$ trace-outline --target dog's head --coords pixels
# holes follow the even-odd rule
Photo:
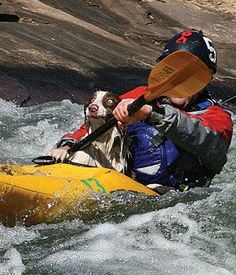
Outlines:
[[[85,150],[85,155],[83,159],[83,164],[86,164],[94,166],[102,167],[113,168],[120,172],[124,170],[125,165],[125,161],[124,138],[125,137],[123,129],[120,127],[113,127],[101,135],[91,144]],[[114,109],[121,100],[118,96],[110,92],[106,91],[98,91],[95,92],[87,105],[85,105],[85,121],[87,128],[87,133],[89,134],[96,130],[100,126],[107,122],[105,121],[110,118]],[[79,159],[74,158],[74,162],[81,163],[82,159],[81,158],[82,155],[81,152],[77,154]]]
[[[107,119],[111,116],[113,111],[117,105],[121,100],[118,96],[110,92],[106,91],[98,91],[93,94],[93,95],[89,102],[85,107],[85,114],[86,120],[95,120],[97,119],[105,121]]]

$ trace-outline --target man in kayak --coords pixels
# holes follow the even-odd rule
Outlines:
[[[162,189],[158,186],[166,186],[180,190],[185,190],[199,186],[209,186],[212,179],[216,174],[220,173],[227,160],[227,152],[231,141],[233,129],[233,123],[229,113],[215,103],[211,98],[206,88],[196,95],[185,98],[164,97],[159,99],[154,103],[150,105],[145,105],[140,111],[129,117],[127,107],[133,100],[147,91],[147,86],[142,86],[126,93],[121,96],[122,100],[113,112],[116,119],[121,123],[127,126],[127,133],[131,140],[130,145],[130,156],[128,160],[127,174],[136,180],[151,188]],[[210,69],[213,75],[216,72],[217,64],[216,50],[210,39],[204,36],[201,31],[192,30],[179,33],[169,40],[162,54],[157,61],[158,62],[173,52],[178,50],[190,52],[200,58]],[[65,135],[58,145],[61,148],[54,150],[53,156],[59,159],[64,160],[67,155],[67,149],[74,143],[79,141],[87,132],[86,126],[83,124],[81,128],[72,134]]]

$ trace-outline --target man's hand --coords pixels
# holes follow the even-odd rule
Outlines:
[[[68,150],[71,148],[68,146],[65,146],[55,149],[52,150],[47,153],[47,155],[55,158],[57,162],[63,162],[69,157]]]
[[[114,110],[113,113],[114,117],[120,122],[121,122],[126,125],[129,125],[134,123],[138,121],[146,119],[151,113],[152,111],[152,106],[148,105],[144,105],[139,111],[130,116],[129,117],[128,110],[128,106],[136,99],[123,99],[117,106]]]

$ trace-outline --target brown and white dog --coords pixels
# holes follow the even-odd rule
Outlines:
[[[82,151],[77,151],[69,160],[73,162],[81,164],[90,166],[112,168],[120,172],[123,172],[125,167],[125,161],[124,138],[124,131],[115,126],[95,140],[95,141]],[[89,103],[85,108],[85,121],[89,134],[102,125],[112,116],[112,112],[117,105],[120,101],[120,98],[116,95],[110,92],[106,91],[98,91],[94,93],[94,94]]]

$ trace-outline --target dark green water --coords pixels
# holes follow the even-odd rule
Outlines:
[[[229,160],[221,174],[215,178],[210,188],[206,189],[195,189],[190,192],[167,194],[160,199],[155,199],[131,193],[119,192],[118,194],[94,196],[95,211],[84,221],[78,220],[49,225],[42,224],[28,228],[19,225],[13,228],[8,228],[0,224],[0,274],[131,274],[236,274],[236,238],[235,234],[236,224],[236,183],[235,176],[236,166],[235,161],[236,143],[234,138],[228,154]],[[59,103],[55,102],[28,108],[18,108],[13,104],[0,101],[1,117],[0,121],[1,141],[1,155],[0,159],[2,163],[15,161],[19,163],[29,163],[31,159],[48,151],[64,133],[75,129],[82,121],[83,107],[66,101]]]

